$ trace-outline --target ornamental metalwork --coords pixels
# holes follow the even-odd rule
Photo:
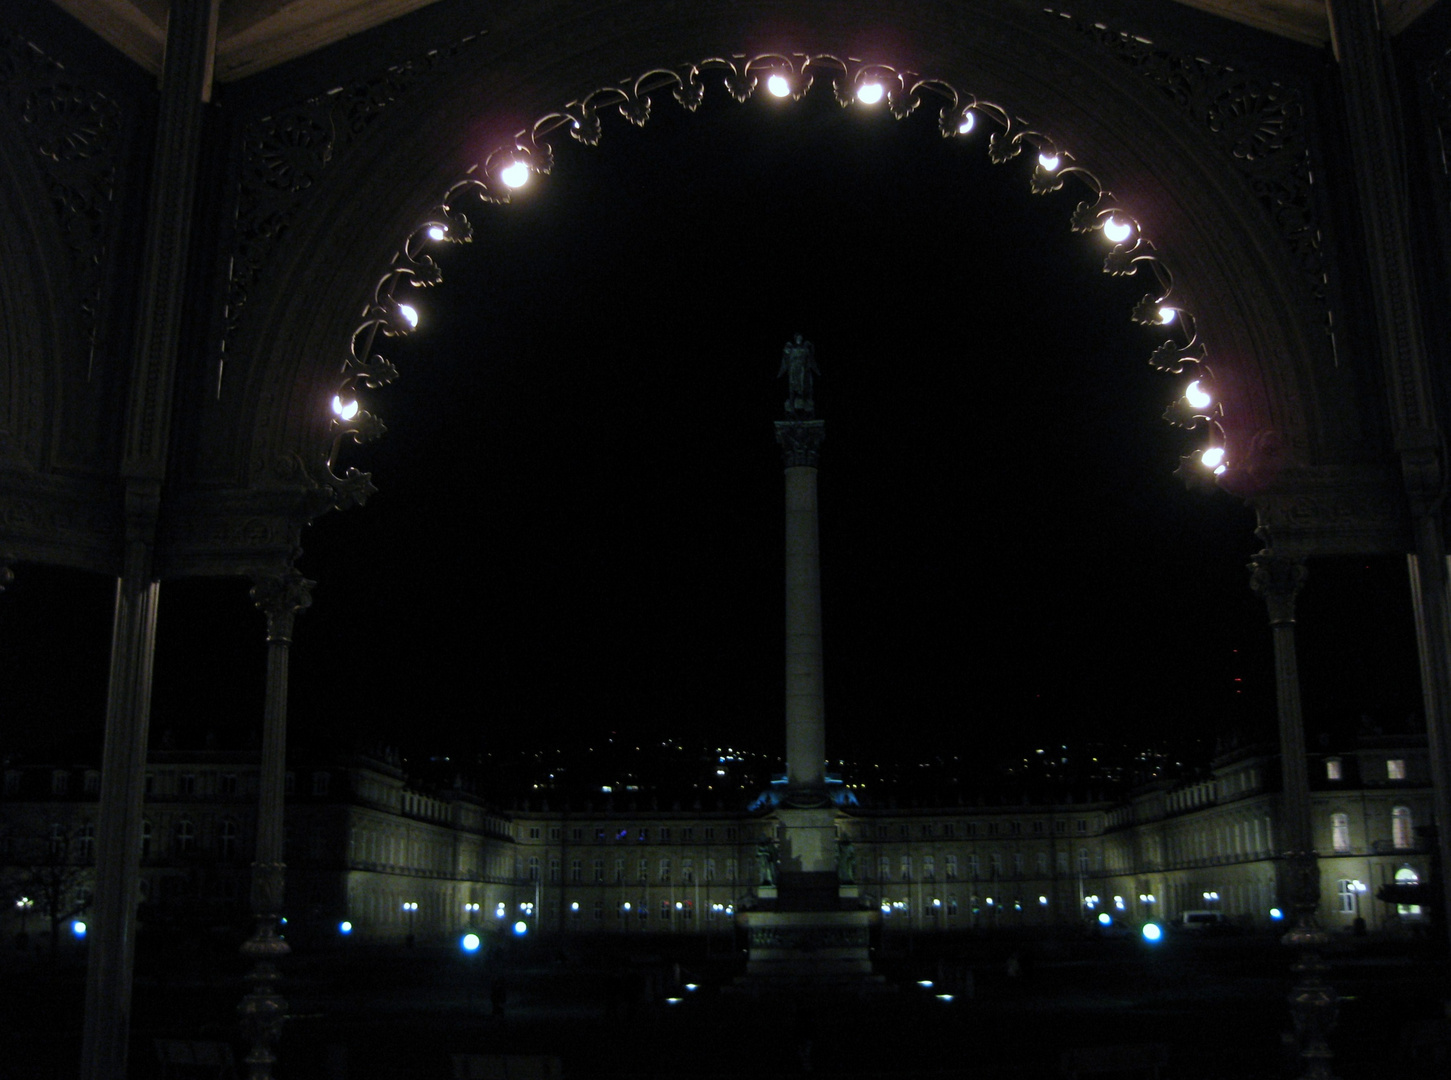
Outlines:
[[[1315,214],[1305,98],[1301,89],[1198,56],[1175,55],[1146,38],[1117,30],[1101,22],[1086,23],[1061,10],[1045,8],[1045,12],[1067,22],[1078,34],[1104,48],[1165,95],[1185,116],[1215,137],[1270,218],[1318,302],[1326,303],[1325,266],[1320,227]]]
[[[252,291],[279,241],[287,234],[305,196],[338,155],[374,123],[383,111],[478,40],[481,35],[474,33],[453,44],[390,67],[369,78],[344,85],[265,115],[245,126],[240,143],[240,161],[218,362],[218,387],[224,377],[229,347]]]
[[[417,315],[408,301],[410,288],[435,284],[441,277],[433,253],[440,245],[472,239],[471,212],[510,202],[511,180],[550,173],[555,158],[550,140],[564,134],[586,145],[596,146],[604,134],[604,119],[614,113],[636,126],[647,124],[657,99],[666,97],[693,113],[703,100],[707,82],[718,79],[733,99],[745,103],[773,76],[785,81],[772,90],[798,99],[822,82],[843,108],[855,102],[863,86],[879,87],[885,107],[900,120],[925,107],[937,112],[937,131],[945,138],[963,137],[987,129],[987,152],[992,163],[1006,164],[1028,151],[1037,156],[1028,181],[1033,194],[1057,192],[1071,179],[1087,192],[1071,216],[1069,227],[1076,232],[1102,231],[1111,240],[1103,271],[1119,276],[1145,272],[1151,288],[1130,314],[1134,322],[1165,327],[1169,335],[1150,360],[1161,372],[1192,376],[1206,386],[1213,382],[1206,348],[1191,313],[1176,304],[1172,275],[1128,208],[1048,134],[1026,124],[1002,106],[959,90],[945,80],[904,69],[825,54],[770,54],[717,56],[677,68],[660,68],[593,91],[544,116],[471,167],[416,224],[377,285],[354,332],[334,393],[324,476],[338,509],[363,501],[373,489],[368,474],[351,467],[339,472],[340,453],[346,441],[368,442],[384,433],[384,424],[364,403],[365,393],[390,383],[399,372],[382,351],[389,339],[411,331]],[[320,122],[313,108],[310,129],[299,122],[284,126],[306,142],[302,167],[284,162],[280,151],[273,152],[272,181],[291,190],[320,165],[333,128]],[[1210,449],[1223,448],[1222,408],[1218,401],[1175,414],[1175,422],[1207,430]],[[1253,124],[1228,123],[1233,111],[1226,100],[1217,114],[1224,128],[1242,129],[1247,154],[1258,155],[1275,140],[1252,135]],[[1191,457],[1180,467],[1187,480],[1211,484],[1225,466]],[[233,273],[234,286],[243,294],[246,274]],[[253,211],[253,230],[270,219]],[[271,237],[285,222],[261,230]]]
[[[19,122],[19,126],[41,166],[62,237],[71,257],[80,334],[88,349],[88,378],[93,375],[101,311],[106,255],[118,168],[125,138],[121,108],[114,99],[78,80],[65,66],[20,35],[0,29],[0,100]]]

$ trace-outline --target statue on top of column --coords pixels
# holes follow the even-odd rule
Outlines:
[[[796,419],[814,419],[814,377],[821,374],[815,359],[814,346],[799,333],[784,345],[778,378],[784,375],[788,377],[788,397],[784,406],[787,416]]]

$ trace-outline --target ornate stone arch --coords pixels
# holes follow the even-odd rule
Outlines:
[[[361,314],[403,240],[430,216],[441,195],[497,147],[528,143],[535,119],[578,109],[605,86],[638,103],[635,80],[651,71],[681,72],[708,59],[764,55],[862,57],[1003,107],[1008,118],[1085,167],[1135,220],[1173,276],[1173,304],[1193,314],[1227,407],[1222,423],[1233,469],[1224,485],[1249,497],[1279,490],[1282,476],[1323,465],[1343,440],[1328,418],[1345,412],[1324,372],[1330,367],[1324,303],[1303,249],[1304,220],[1286,224],[1244,158],[1284,147],[1252,142],[1286,119],[1286,100],[1301,91],[1229,66],[1173,54],[1120,30],[1025,6],[983,11],[914,6],[906,11],[810,4],[793,6],[791,21],[723,2],[680,10],[618,3],[530,37],[520,25],[441,41],[383,72],[250,119],[241,140],[240,194],[269,169],[295,169],[276,212],[232,239],[231,266],[240,254],[257,260],[224,327],[228,364],[219,400],[199,405],[216,419],[199,425],[198,480],[269,494],[297,525],[333,502],[320,450],[330,442],[328,402]],[[196,520],[180,514],[185,535],[213,511],[198,506]],[[285,544],[285,528],[267,530],[270,544]],[[1307,153],[1304,131],[1290,153]],[[674,108],[666,88],[655,107]]]

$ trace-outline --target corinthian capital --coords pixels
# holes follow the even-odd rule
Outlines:
[[[1277,555],[1267,548],[1254,555],[1248,567],[1251,573],[1250,588],[1267,603],[1270,625],[1294,624],[1295,619],[1295,601],[1306,579],[1307,569],[1302,560]]]
[[[257,608],[262,611],[267,621],[267,638],[269,642],[290,643],[295,615],[310,606],[312,589],[316,583],[295,570],[279,573],[254,575],[250,595]]]

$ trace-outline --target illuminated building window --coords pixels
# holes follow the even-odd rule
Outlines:
[[[1414,885],[1419,883],[1419,875],[1409,867],[1402,867],[1395,872],[1394,881],[1396,885]],[[1397,911],[1398,915],[1417,917],[1421,915],[1421,906],[1414,904],[1397,904]]]
[[[1329,758],[1325,760],[1326,779],[1337,781],[1343,779],[1342,759],[1338,758]]]
[[[1344,813],[1331,814],[1332,846],[1335,852],[1347,852],[1351,850],[1350,832],[1348,815]]]
[[[1339,912],[1343,914],[1351,914],[1355,913],[1357,895],[1354,881],[1343,879],[1338,882],[1337,891]]]
[[[1410,808],[1403,806],[1393,807],[1392,816],[1392,832],[1393,846],[1398,849],[1406,849],[1413,847],[1413,837],[1412,818]]]
[[[1387,778],[1391,780],[1402,780],[1406,779],[1406,771],[1404,759],[1388,759],[1386,763],[1387,773]]]

